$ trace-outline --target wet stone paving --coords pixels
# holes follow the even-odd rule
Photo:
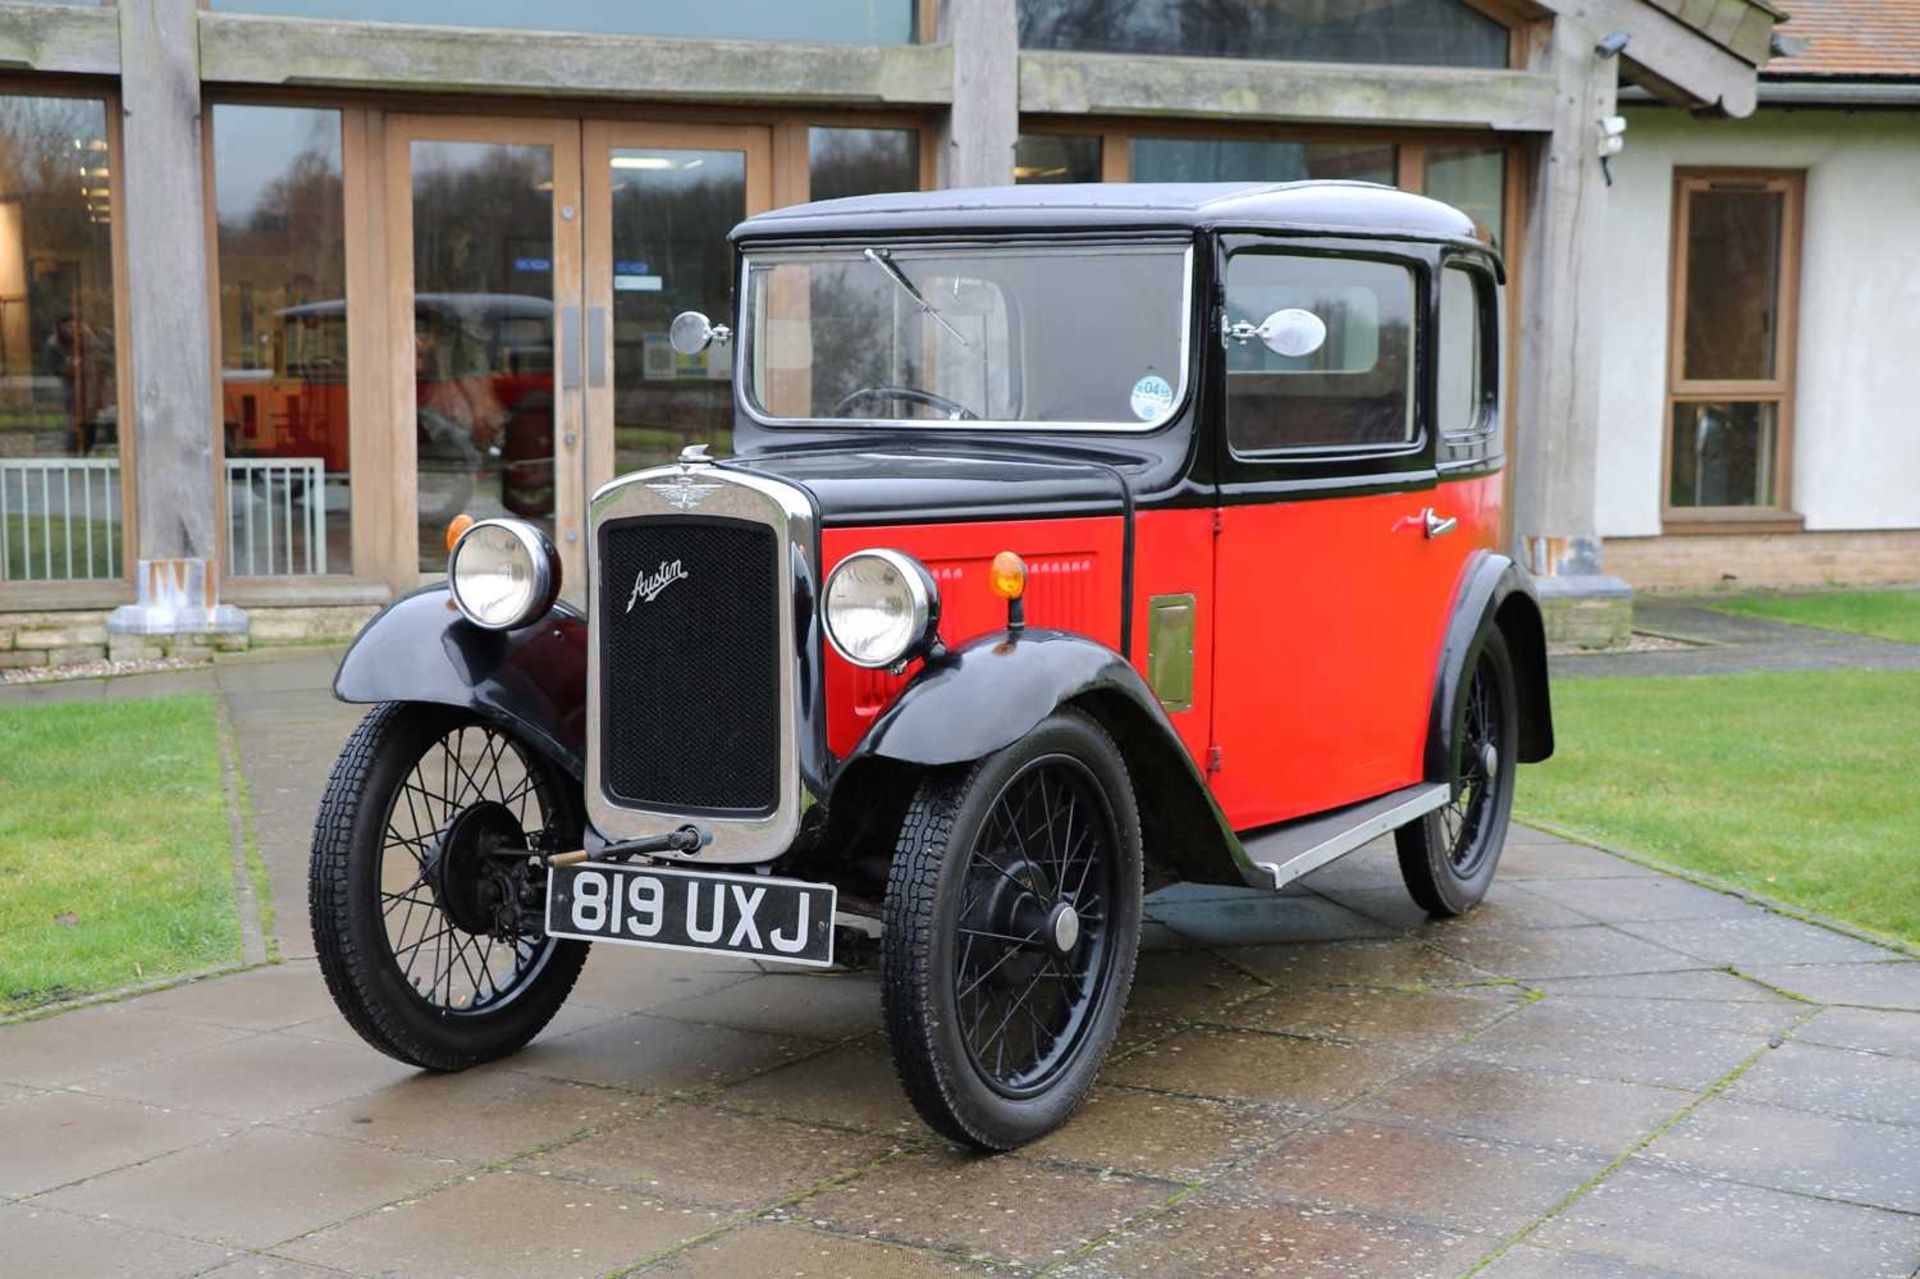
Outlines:
[[[1158,893],[1122,1038],[1085,1110],[1061,1132],[1020,1153],[983,1159],[946,1146],[916,1121],[891,1074],[874,973],[796,974],[686,955],[596,948],[571,1002],[544,1035],[514,1059],[452,1077],[415,1073],[363,1046],[333,1010],[312,962],[298,889],[307,815],[333,749],[356,718],[295,666],[220,674],[279,892],[284,963],[0,1028],[0,1273],[40,1276],[516,1276],[673,1275],[1450,1276],[1914,1276],[1920,1269],[1920,961],[1535,831],[1514,830],[1491,901],[1462,921],[1428,922],[1404,894],[1389,844],[1374,844],[1283,895],[1184,885]]]

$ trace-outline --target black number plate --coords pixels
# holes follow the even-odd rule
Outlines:
[[[831,885],[768,877],[605,863],[587,863],[550,868],[545,928],[549,935],[685,951],[714,952],[821,968],[832,963],[836,889]]]

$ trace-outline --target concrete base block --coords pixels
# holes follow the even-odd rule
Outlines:
[[[139,560],[136,603],[115,608],[106,625],[110,635],[181,635],[246,634],[247,616],[237,608],[218,602],[216,573],[210,561],[199,559]]]
[[[1569,645],[1585,649],[1603,649],[1626,644],[1633,631],[1633,590],[1624,580],[1600,573],[1540,578],[1536,582],[1548,644]]]

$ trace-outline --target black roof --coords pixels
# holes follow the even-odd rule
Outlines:
[[[1213,227],[1242,227],[1443,240],[1474,240],[1474,224],[1465,214],[1439,201],[1379,184],[1341,181],[1304,181],[1285,183],[1137,183],[1042,184],[897,193],[836,199],[778,209],[750,218],[733,229],[733,239],[952,231],[1195,229]]]

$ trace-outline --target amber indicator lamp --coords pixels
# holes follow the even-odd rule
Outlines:
[[[1024,594],[1027,576],[1025,561],[1017,554],[1009,550],[998,552],[992,562],[989,575],[990,587],[995,595],[1008,603],[1007,627],[1010,632],[1017,632],[1024,629]]]

